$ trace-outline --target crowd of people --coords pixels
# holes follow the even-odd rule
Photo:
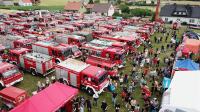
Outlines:
[[[142,45],[145,48],[141,51],[138,51],[129,55],[127,61],[132,62],[131,64],[132,70],[127,73],[122,69],[119,75],[114,78],[110,78],[109,86],[106,94],[110,94],[112,96],[110,100],[111,100],[112,104],[108,103],[109,99],[104,99],[99,105],[99,95],[94,93],[93,98],[94,99],[88,98],[87,99],[82,96],[77,97],[73,102],[74,112],[84,112],[86,109],[88,112],[92,112],[92,108],[97,108],[100,106],[102,112],[106,112],[111,105],[115,110],[116,112],[120,112],[122,108],[126,108],[128,112],[158,112],[160,107],[160,99],[162,96],[164,89],[162,86],[161,80],[165,77],[171,77],[171,73],[175,56],[174,52],[170,52],[169,56],[167,55],[161,58],[160,56],[168,51],[174,51],[176,43],[170,42],[168,40],[175,36],[176,32],[174,34],[173,30],[167,32],[166,28],[161,28],[157,30],[157,33],[161,33],[163,35],[160,37],[154,37],[154,41],[147,41],[147,45],[146,43]],[[162,43],[164,42],[168,44],[162,45],[158,48],[153,48],[154,45],[151,43],[158,44]],[[141,101],[136,98],[135,94],[137,94],[136,91],[140,91]],[[114,86],[115,90],[109,89],[110,86]],[[138,102],[143,102],[143,106],[142,104]]]

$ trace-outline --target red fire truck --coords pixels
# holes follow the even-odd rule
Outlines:
[[[10,62],[11,63],[15,64],[19,66],[23,69],[32,73],[32,75],[40,75],[40,74],[44,76],[45,76],[51,73],[52,71],[53,73],[53,61],[52,57],[44,54],[38,53],[34,53],[36,52],[31,53],[29,49],[23,48],[16,48],[18,49],[13,49],[9,51],[8,57]]]
[[[86,63],[90,64],[94,66],[97,66],[103,68],[108,71],[108,75],[112,77],[113,78],[115,78],[116,77],[118,73],[118,69],[116,64],[113,62],[107,59],[99,57],[92,56],[88,56],[86,60]]]
[[[54,38],[56,42],[60,43],[69,44],[76,45],[80,47],[81,45],[82,47],[82,43],[83,45],[86,41],[85,37],[76,35],[67,35],[64,34],[60,35],[55,36],[55,38]]]
[[[0,81],[0,86],[1,88],[6,87],[8,87],[17,83],[23,80],[23,78],[22,73],[18,70],[17,66],[14,65],[6,62],[1,62],[0,65],[1,66],[0,69],[0,78],[1,76]]]
[[[55,70],[56,68],[56,75],[58,80],[63,81],[72,86],[78,88],[87,90],[88,93],[92,95],[93,94],[95,93],[98,94],[102,93],[104,89],[108,86],[109,83],[107,75],[107,71],[101,68],[87,64],[83,62],[73,59],[70,58],[62,62],[57,65],[56,64]]]
[[[20,36],[7,36],[5,40],[5,41],[4,45],[7,46],[9,46],[11,48],[22,48],[20,47],[31,49],[32,48],[31,44],[33,43],[33,40],[29,39],[26,39]]]
[[[97,38],[101,39],[105,39],[121,42],[125,42],[127,45],[126,51],[127,49],[129,52],[133,52],[137,49],[135,48],[140,45],[139,35],[138,37],[138,35],[132,36],[121,36],[117,34],[112,34],[114,35],[105,35],[97,36]]]
[[[105,29],[100,29],[102,30],[96,30],[92,32],[92,37],[95,38],[99,37],[100,36],[105,34],[109,34],[109,31]]]
[[[32,49],[31,43],[32,45],[33,41],[32,39],[27,39],[23,38],[25,39],[21,39],[13,41],[14,48],[18,48],[22,47],[25,48]]]
[[[11,109],[19,105],[23,102],[28,98],[27,92],[24,90],[11,86],[10,87],[4,88],[4,89],[0,91],[0,96],[2,100],[2,103],[9,107],[9,109]]]
[[[113,47],[118,47],[124,49],[127,53],[129,49],[127,48],[129,48],[125,42],[119,42],[106,39],[95,39],[91,41],[90,42],[90,43],[98,45],[101,45]]]
[[[58,63],[62,61],[60,60],[65,60],[70,57],[79,57],[83,54],[82,53],[78,48],[76,45],[60,44],[56,42],[50,41],[39,41],[37,42],[32,45],[33,49],[33,51],[44,54],[51,56],[53,56],[55,59],[56,63]]]
[[[120,69],[121,68],[125,66],[124,65],[126,62],[125,57],[126,53],[124,49],[117,47],[112,47],[108,46],[100,45],[89,43],[86,44],[81,47],[83,49],[81,50],[86,50],[88,53],[85,55],[93,55],[99,57],[105,58],[109,60],[114,61],[114,63],[116,63]]]

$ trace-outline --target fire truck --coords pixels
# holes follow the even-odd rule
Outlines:
[[[6,87],[8,87],[22,81],[23,79],[22,73],[18,70],[17,66],[14,65],[6,62],[1,62],[0,65],[1,66],[0,69],[0,78],[1,76],[0,81],[0,86],[1,88]]]
[[[128,48],[127,44],[124,42],[119,42],[106,39],[95,39],[89,42],[93,44],[108,46],[113,47],[118,47],[124,49],[127,53],[129,49]]]
[[[55,67],[56,71],[56,75],[59,80],[66,83],[66,84],[85,90],[91,95],[95,93],[98,94],[102,93],[104,89],[108,86],[109,82],[107,75],[107,71],[101,68],[87,64],[83,62],[73,59],[70,58],[60,63]]]
[[[88,56],[86,60],[86,63],[90,64],[94,66],[97,66],[103,68],[108,71],[108,75],[112,77],[110,78],[115,78],[116,77],[118,73],[118,69],[116,63],[115,63],[112,61],[104,58],[93,56]]]
[[[97,37],[105,34],[109,34],[109,31],[104,29],[105,30],[102,29],[100,30],[96,30],[92,32],[92,36],[93,38],[97,38]]]
[[[44,76],[45,76],[51,73],[52,71],[53,73],[53,61],[52,57],[44,54],[34,52],[30,52],[30,50],[26,48],[15,48],[17,49],[12,49],[9,51],[8,58],[10,62],[11,63],[15,64],[22,68],[23,69],[32,73],[32,75],[40,75],[40,74]]]
[[[127,43],[126,44],[126,48],[127,46],[126,50],[130,51],[128,52],[134,52],[136,50],[136,46],[137,48],[140,44],[140,40],[138,35],[132,36],[121,36],[117,34],[112,34],[114,35],[105,35],[97,36],[97,38],[102,39],[106,39],[114,41],[123,42]]]
[[[107,59],[113,61],[115,62],[113,63],[116,63],[119,68],[125,67],[124,66],[124,65],[126,62],[125,57],[126,53],[124,49],[117,47],[113,47],[101,45],[99,45],[88,42],[88,43],[83,45],[81,48],[83,51],[87,51],[87,54],[85,55],[95,56]]]
[[[9,46],[9,48],[22,48],[20,47],[31,49],[32,48],[31,43],[32,45],[33,41],[32,39],[26,39],[20,36],[10,36],[6,37],[4,45],[7,46]]]
[[[60,43],[69,44],[76,45],[80,47],[81,46],[86,43],[86,41],[85,37],[76,35],[67,35],[64,34],[60,35],[55,36],[55,38],[54,38],[56,42]]]
[[[81,56],[82,54],[82,53],[78,48],[76,45],[60,44],[56,42],[50,41],[39,41],[37,42],[32,45],[33,49],[33,51],[44,54],[51,56],[53,56],[55,58],[55,62],[58,63],[62,62],[61,61],[61,60],[65,60],[70,57],[72,57],[76,58]]]

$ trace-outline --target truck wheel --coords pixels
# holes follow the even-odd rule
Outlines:
[[[59,64],[60,62],[61,61],[57,59],[55,60],[56,64]]]
[[[0,84],[0,90],[2,90],[4,88],[2,84]]]
[[[88,94],[92,96],[94,93],[94,91],[90,88],[88,88],[87,91]]]

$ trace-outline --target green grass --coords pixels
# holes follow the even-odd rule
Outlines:
[[[27,73],[25,73],[24,76],[24,80],[20,83],[16,85],[18,87],[24,89],[28,91],[28,92],[30,96],[32,92],[36,90],[36,85],[38,80],[40,81],[44,81],[45,78],[44,77],[40,77],[32,76],[31,74]],[[108,112],[115,112],[114,107],[111,102],[111,98],[112,96],[110,92],[105,92],[101,94],[99,99],[98,102],[98,106],[96,107],[93,106],[92,108],[92,112],[100,112],[101,110],[100,105],[101,107],[101,102],[104,100],[106,100],[109,106],[108,108]],[[118,83],[118,87],[116,91],[118,93],[117,100],[121,105],[121,111],[119,112],[127,112],[127,108],[123,105],[125,105],[125,102],[123,102],[120,96],[121,90]],[[141,98],[141,94],[140,89],[138,86],[135,91],[132,95],[139,103],[142,108],[143,105],[143,100]],[[153,49],[160,48],[162,44],[163,45],[165,46],[168,44],[164,42],[164,40],[163,38],[163,42],[159,43],[160,44],[155,44],[153,41],[153,37],[156,36],[162,36],[162,34],[160,33],[155,33],[152,37],[151,39],[153,43]],[[131,64],[131,60],[128,60],[130,58],[127,58],[127,62],[126,67],[123,69],[121,70],[125,73],[123,74],[130,74],[131,68],[132,68]],[[164,53],[161,53],[159,56],[161,60],[161,66],[166,66],[163,63],[162,59],[167,56],[168,57],[173,50],[172,49]],[[85,96],[83,97],[88,98],[92,99],[93,98],[84,92],[80,91],[80,96]],[[182,27],[179,32],[178,35],[179,38],[185,30],[186,28],[187,27]],[[151,86],[151,82],[148,81],[148,85]],[[143,47],[140,47],[139,50],[143,50]],[[140,68],[140,70],[143,68],[138,67],[138,71]],[[195,30],[198,32],[200,32],[200,30]],[[169,44],[170,39],[169,37],[168,42]],[[167,25],[168,28],[171,25]]]
[[[67,2],[68,1],[70,0],[41,0],[41,4],[40,2],[39,6],[64,6]],[[79,0],[77,0],[77,1],[78,1]]]

